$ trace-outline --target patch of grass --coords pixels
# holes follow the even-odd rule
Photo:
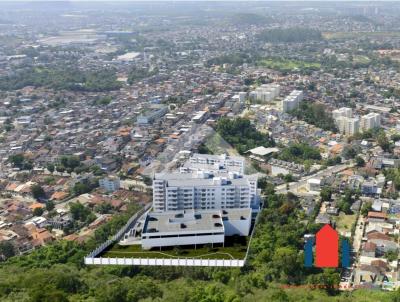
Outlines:
[[[321,67],[321,64],[316,62],[309,62],[293,60],[281,59],[263,59],[259,61],[258,60],[258,64],[264,66],[268,68],[279,70],[291,70],[296,69],[313,68],[317,69]]]
[[[336,217],[336,229],[340,232],[350,232],[351,230],[352,224],[355,222],[356,218],[356,214],[348,215],[340,211],[339,216]]]
[[[370,62],[370,60],[367,56],[361,55],[355,55],[353,58],[353,60],[355,63],[366,64]]]
[[[232,238],[226,237],[225,247],[214,245],[214,247],[206,245],[199,245],[195,248],[194,246],[164,247],[160,249],[156,248],[149,250],[143,250],[140,245],[121,246],[117,243],[101,254],[101,257],[122,258],[152,258],[181,259],[185,258],[222,259],[230,260],[231,259],[244,259],[246,254],[249,237]]]

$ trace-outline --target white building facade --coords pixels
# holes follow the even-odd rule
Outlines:
[[[99,180],[99,184],[100,188],[101,188],[108,192],[112,192],[117,191],[120,187],[120,180],[118,177],[112,176],[107,176],[109,177],[105,177]]]
[[[376,113],[370,113],[361,117],[360,126],[360,128],[364,131],[380,127],[381,123],[381,121],[380,114]]]
[[[335,120],[340,117],[344,117],[351,118],[353,114],[352,109],[353,108],[343,107],[332,111],[332,115]]]
[[[304,97],[303,92],[299,90],[293,90],[282,102],[282,111],[284,112],[288,112],[293,110],[297,108]]]
[[[216,176],[203,171],[199,171],[192,173],[184,173],[156,174],[153,181],[153,203],[154,211],[162,212],[189,209],[214,209],[237,208],[247,208],[254,207],[258,201],[257,198],[257,179],[238,175],[228,174],[224,177],[220,176]]]
[[[358,117],[347,117],[341,116],[336,119],[336,124],[340,132],[343,134],[351,136],[359,132],[360,128],[360,121]]]
[[[280,86],[279,84],[275,84],[271,83],[273,84],[264,84],[259,87],[257,87],[254,91],[250,93],[250,96],[254,99],[258,101],[265,102],[269,102],[273,100],[279,96],[280,92]]]
[[[224,244],[225,240],[225,236],[249,236],[251,227],[251,209],[233,209],[231,210],[220,210],[180,211],[157,213],[153,212],[146,215],[141,234],[141,244],[143,249],[149,249],[159,247],[189,245],[214,244]]]

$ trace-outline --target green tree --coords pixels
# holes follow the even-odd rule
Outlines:
[[[343,149],[342,154],[345,159],[351,159],[355,158],[355,157],[357,154],[357,152],[353,147],[349,146],[345,146]]]
[[[112,211],[112,207],[111,204],[107,203],[103,203],[101,204],[97,206],[96,205],[95,211],[101,214],[107,214],[111,212]]]
[[[35,216],[39,216],[43,215],[43,208],[40,208],[38,207],[33,210],[33,215]]]
[[[288,113],[294,116],[299,120],[303,120],[308,123],[316,126],[322,129],[335,132],[337,131],[337,129],[331,113],[324,104],[308,102],[303,100],[298,108]]]
[[[88,207],[86,207],[82,204],[78,202],[74,202],[76,203],[71,203],[69,204],[70,208],[70,212],[73,219],[76,220],[80,220],[78,221],[89,223],[95,219],[95,216]]]
[[[228,143],[232,145],[242,154],[248,150],[254,148],[258,146],[270,147],[275,145],[275,143],[271,137],[267,134],[262,133],[257,130],[254,125],[251,124],[250,120],[243,118],[238,118],[231,120],[227,118],[223,118],[218,121],[216,128],[217,131]]]
[[[294,180],[294,178],[292,174],[287,174],[283,176],[283,180],[287,183],[293,182]]]
[[[38,200],[45,197],[46,195],[44,190],[40,185],[36,184],[35,184],[31,186],[31,192],[34,198]]]
[[[46,202],[46,210],[50,212],[51,211],[55,208],[55,205],[53,201],[49,200],[47,201]]]
[[[356,165],[359,167],[363,167],[365,166],[365,162],[363,158],[359,156],[356,156],[355,161],[356,161]]]
[[[91,191],[91,187],[87,184],[86,183],[78,182],[73,186],[72,191],[74,195],[79,195],[90,192]]]
[[[361,209],[361,213],[364,217],[368,215],[368,212],[372,210],[372,203],[370,202],[364,202]]]
[[[14,245],[9,241],[7,241],[3,240],[5,241],[0,241],[0,256],[3,255],[6,259],[11,257],[15,255],[15,250]]]
[[[25,160],[25,159],[23,154],[17,154],[9,156],[8,161],[12,163],[14,167],[15,167],[21,168],[22,167]]]
[[[54,164],[49,163],[48,165],[47,163],[47,167],[46,167],[49,172],[53,173],[55,169],[55,168]]]
[[[332,189],[328,187],[323,187],[325,188],[322,188],[320,192],[320,196],[322,201],[331,201],[332,193]]]
[[[384,131],[383,130],[379,132],[377,136],[377,142],[380,147],[385,151],[389,151],[390,149],[390,143]]]

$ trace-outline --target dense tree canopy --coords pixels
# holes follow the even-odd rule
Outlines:
[[[282,151],[278,156],[279,159],[287,161],[292,162],[304,163],[304,161],[309,160],[317,160],[315,161],[321,160],[321,156],[319,150],[316,148],[309,145],[305,143],[296,143],[292,144],[288,147],[282,150]]]
[[[56,89],[63,89],[77,91],[107,91],[119,89],[121,85],[117,80],[114,70],[109,70],[85,71],[78,70],[75,68],[63,66],[55,66],[51,67],[42,67],[28,68],[17,72],[11,75],[0,77],[0,90],[13,90],[20,89],[26,86],[45,87]]]
[[[258,35],[258,38],[263,41],[273,43],[280,43],[284,42],[287,43],[294,42],[317,41],[322,40],[322,35],[320,31],[315,29],[305,28],[276,28],[274,29],[269,29],[262,32]]]
[[[268,134],[261,133],[257,130],[254,125],[251,124],[250,120],[243,118],[237,118],[232,120],[225,118],[221,118],[218,122],[216,129],[219,134],[230,144],[232,145],[242,154],[248,150],[260,146],[268,147],[276,145],[273,140]]]
[[[33,166],[31,161],[25,157],[22,153],[20,153],[18,154],[10,155],[8,159],[8,161],[15,167],[24,170],[31,170]]]
[[[46,195],[44,189],[40,186],[41,185],[35,184],[31,186],[31,192],[34,198],[36,199],[40,199],[45,197]]]
[[[305,101],[302,101],[298,109],[296,109],[289,113],[301,120],[303,120],[308,123],[316,126],[324,130],[327,130],[335,132],[337,130],[331,113],[326,109],[325,105],[317,103],[313,103]]]

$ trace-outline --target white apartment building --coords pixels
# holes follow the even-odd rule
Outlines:
[[[264,84],[259,87],[256,88],[250,95],[254,98],[259,101],[265,102],[269,102],[278,97],[280,93],[280,85],[278,84]]]
[[[353,114],[352,109],[353,108],[343,107],[332,111],[332,115],[334,120],[335,120],[340,117],[344,117],[351,118]]]
[[[370,113],[361,117],[360,126],[361,129],[365,131],[371,129],[380,127],[380,114],[376,113]]]
[[[299,103],[303,100],[304,96],[302,91],[298,90],[293,90],[282,102],[282,110],[283,112],[287,112],[291,111],[295,109],[299,106]]]
[[[360,128],[360,121],[358,117],[353,117],[353,113],[352,108],[344,107],[343,107],[336,110],[332,111],[332,115],[334,119],[340,133],[347,135],[354,135],[354,134],[359,132]]]
[[[99,179],[99,184],[100,188],[101,188],[108,192],[112,192],[117,191],[120,187],[120,179],[117,177],[113,176],[110,176]]]
[[[357,117],[353,117],[353,112],[351,108],[344,107],[333,111],[332,112],[333,117],[338,128],[341,133],[348,135],[353,135],[361,130],[365,131],[370,129],[375,128],[380,126],[380,114],[376,113],[370,113],[361,117],[361,119]]]
[[[340,116],[335,120],[338,128],[341,133],[351,136],[359,132],[360,128],[360,121],[358,117],[350,117]]]
[[[233,172],[224,172],[212,174],[205,171],[198,171],[190,173],[181,173],[155,174],[153,181],[153,207],[156,212],[172,211],[190,209],[218,209],[241,208],[258,208],[257,183],[257,177],[244,176]]]
[[[242,103],[244,103],[246,98],[247,94],[246,92],[240,92],[238,93],[239,101]]]

